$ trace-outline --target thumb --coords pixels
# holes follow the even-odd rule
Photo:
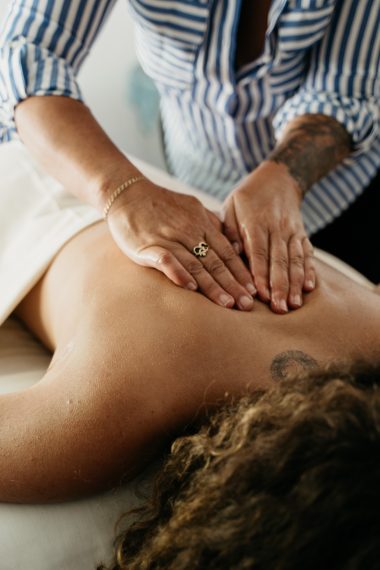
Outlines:
[[[166,248],[159,245],[152,245],[141,249],[132,256],[131,259],[140,265],[152,267],[160,271],[170,280],[176,285],[193,290],[197,290],[197,283],[189,272],[185,268],[173,252]]]

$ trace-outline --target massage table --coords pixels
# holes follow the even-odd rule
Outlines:
[[[154,466],[133,482],[93,497],[59,504],[35,505],[0,504],[0,570],[93,570],[99,562],[108,562],[112,552],[112,543],[115,536],[114,526],[121,514],[139,503],[139,493],[149,491]],[[36,213],[39,223],[32,224],[28,215],[22,223],[31,223],[27,235],[21,235],[14,221],[8,232],[14,235],[15,245],[1,243],[0,256],[0,325],[0,371],[0,394],[25,389],[41,379],[50,362],[51,355],[25,327],[11,313],[19,301],[39,279],[60,247],[68,238],[62,231],[58,241],[54,241],[57,231],[50,232],[47,246],[33,248],[33,240],[41,240],[45,235],[47,211],[65,207],[72,198],[62,195],[50,210],[44,204]],[[0,166],[1,180],[13,185],[13,193],[7,205],[7,215],[16,220],[24,193],[26,181],[37,174],[23,148],[15,146],[10,153],[0,151]],[[202,194],[176,180],[166,173],[136,159],[130,159],[148,176],[157,183],[181,192],[196,194],[210,210],[220,211],[220,205],[216,199]],[[357,273],[328,255],[318,252],[322,257],[365,285],[367,281]],[[16,247],[26,249],[27,256],[18,263],[12,256],[17,256]],[[74,222],[87,214],[82,212],[81,206],[77,206]],[[89,214],[88,224],[100,216],[94,211]],[[39,188],[44,179],[41,173],[34,182]],[[13,175],[12,160],[16,160],[17,175]],[[7,168],[8,178],[2,176]],[[44,180],[48,185],[54,182]],[[62,216],[59,212],[58,221]]]

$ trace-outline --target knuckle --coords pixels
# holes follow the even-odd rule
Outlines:
[[[303,269],[304,265],[304,256],[298,253],[297,254],[293,254],[290,258],[290,264],[300,269]]]
[[[199,275],[203,270],[204,269],[202,264],[199,262],[195,260],[194,261],[190,261],[187,265],[187,268],[189,272],[193,275]]]
[[[168,251],[164,252],[162,252],[159,256],[157,262],[158,265],[169,265],[173,260],[173,255]]]
[[[301,227],[296,227],[294,230],[293,235],[293,239],[294,239],[302,243],[304,240],[308,240],[308,237],[305,230],[303,226],[300,228]]]
[[[254,247],[253,248],[253,254],[255,257],[267,262],[269,258],[268,250],[262,247],[256,247],[258,246]]]
[[[194,207],[198,207],[202,205],[201,204],[200,200],[196,197],[192,195],[188,195],[190,196],[187,196],[188,201],[190,206]]]
[[[183,227],[182,234],[182,238],[181,243],[182,241],[185,245],[186,250],[190,251],[193,255],[193,248],[202,240],[198,240],[194,239],[194,231],[193,229],[190,225],[188,226]],[[180,247],[182,247],[182,243],[180,245]]]
[[[217,259],[211,261],[207,267],[207,268],[210,273],[217,274],[223,273],[226,269],[225,265],[221,259],[217,258]]]
[[[277,222],[276,226],[275,226],[277,231],[279,231],[281,235],[285,236],[289,236],[292,232],[293,229],[289,219],[286,217],[281,217]]]
[[[236,259],[238,257],[237,256],[233,248],[233,247],[228,244],[223,249],[221,253],[221,257],[223,261],[228,263]]]
[[[277,268],[279,268],[283,271],[287,271],[288,269],[288,258],[284,256],[276,255],[278,256],[273,257],[273,265],[277,266]]]
[[[286,237],[284,236],[291,237],[291,235],[296,233],[297,229],[297,225],[295,221],[289,215],[287,211],[282,210],[277,212],[273,214],[268,222],[269,230],[270,228],[271,233]]]

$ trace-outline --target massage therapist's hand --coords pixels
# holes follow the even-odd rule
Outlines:
[[[289,175],[285,166],[268,160],[263,162],[259,167],[246,177],[226,200],[224,228],[225,234],[237,250],[243,251],[247,257],[260,299],[269,302],[273,312],[284,313],[290,308],[295,309],[301,307],[303,291],[312,291],[315,286],[315,274],[312,245],[307,237],[300,211],[301,193],[296,181]]]
[[[177,193],[158,186],[146,179],[134,184],[118,197],[112,206],[107,217],[109,228],[115,241],[123,252],[137,264],[155,268],[163,273],[176,285],[193,290],[199,290],[215,303],[229,308],[235,305],[242,310],[252,310],[254,300],[248,290],[255,294],[252,277],[242,261],[222,232],[222,225],[217,216],[205,208],[197,198]],[[207,242],[209,249],[205,257],[196,257],[192,251],[199,242]]]

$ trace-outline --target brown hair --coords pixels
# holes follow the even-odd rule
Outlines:
[[[139,510],[139,516],[118,539],[112,570],[191,570],[196,569],[319,570],[323,568],[338,570],[375,569],[380,565],[380,368],[370,368],[359,365],[354,369],[332,368],[295,379],[286,379],[272,389],[251,394],[215,414],[197,434],[177,439],[173,445],[171,453],[157,480],[155,500]]]

